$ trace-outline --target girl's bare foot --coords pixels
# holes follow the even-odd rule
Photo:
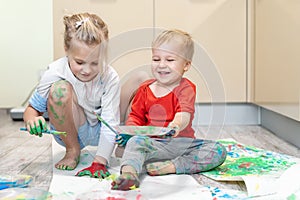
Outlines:
[[[163,161],[165,162],[160,162],[150,163],[146,165],[147,173],[152,176],[163,175],[169,174],[173,174],[177,172],[176,171],[174,164],[170,161]]]
[[[58,162],[55,165],[56,168],[62,170],[74,170],[77,166],[79,162],[80,158],[80,149],[79,151],[75,150],[66,150],[66,153],[64,157]]]

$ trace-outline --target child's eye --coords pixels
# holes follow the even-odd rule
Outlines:
[[[84,62],[77,61],[75,62],[79,65],[82,65],[83,63]]]
[[[94,66],[98,66],[98,62],[96,63],[97,62],[93,62],[92,65]]]
[[[174,59],[167,59],[168,62],[172,62],[176,60]]]
[[[152,61],[157,62],[161,60],[158,58],[153,58]]]

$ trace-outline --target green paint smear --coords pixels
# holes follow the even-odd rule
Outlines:
[[[63,104],[61,100],[59,100],[65,96],[65,93],[66,89],[64,88],[62,88],[57,85],[56,86],[53,93],[52,94],[53,98],[56,98],[56,102],[55,104],[59,106],[62,106]]]
[[[54,110],[53,106],[50,106],[50,110],[54,116],[55,119],[59,119],[59,117],[55,110]]]
[[[52,92],[52,96],[55,102],[55,106],[56,105],[60,107],[64,105],[63,104],[61,100],[61,98],[65,97],[66,89],[61,86],[64,85],[66,81],[64,80],[61,81],[59,81],[54,84],[54,91]],[[50,106],[50,110],[53,114],[54,115],[54,119],[57,119],[59,124],[61,124],[61,125],[65,123],[65,116],[62,116],[60,117],[55,110],[53,106]]]
[[[155,127],[153,126],[148,126],[144,129],[139,129],[141,130],[137,129],[139,130],[134,130],[134,133],[137,135],[141,135],[150,134],[154,134],[155,130]]]
[[[58,123],[62,125],[63,123],[64,125],[65,120],[65,116],[62,116],[61,119],[54,109],[53,106],[50,106],[50,110],[54,116],[54,119],[58,120]]]
[[[296,200],[297,198],[295,194],[293,194],[289,196],[288,195],[287,200]]]
[[[243,157],[238,159],[230,161],[231,160],[229,160],[215,170],[211,171],[211,174],[218,175],[229,174],[227,175],[234,176],[239,176],[253,174],[264,174],[272,171],[275,169],[279,170],[280,169],[286,169],[288,165],[289,167],[293,163],[289,163],[286,161],[279,161],[275,159],[270,158],[270,159],[261,157],[253,158],[247,157]]]

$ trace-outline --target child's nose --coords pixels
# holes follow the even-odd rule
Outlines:
[[[160,68],[164,68],[168,66],[167,65],[165,61],[160,61],[159,66]]]
[[[91,72],[91,66],[90,68],[89,64],[85,64],[84,66],[83,64],[82,71],[87,74]]]

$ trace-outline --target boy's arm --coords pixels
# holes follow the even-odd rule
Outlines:
[[[187,79],[184,79],[180,86],[176,88],[175,93],[175,94],[178,99],[178,103],[175,107],[176,113],[173,119],[169,124],[168,127],[175,129],[176,131],[175,135],[172,137],[176,137],[179,133],[181,131],[185,129],[190,123],[190,121],[195,111],[195,107],[194,107],[196,96],[196,88],[194,84]]]
[[[191,115],[190,113],[186,112],[177,112],[174,117],[173,121],[169,123],[168,127],[173,129],[176,130],[176,133],[172,136],[175,137],[179,134],[179,132],[187,127],[190,121]]]

